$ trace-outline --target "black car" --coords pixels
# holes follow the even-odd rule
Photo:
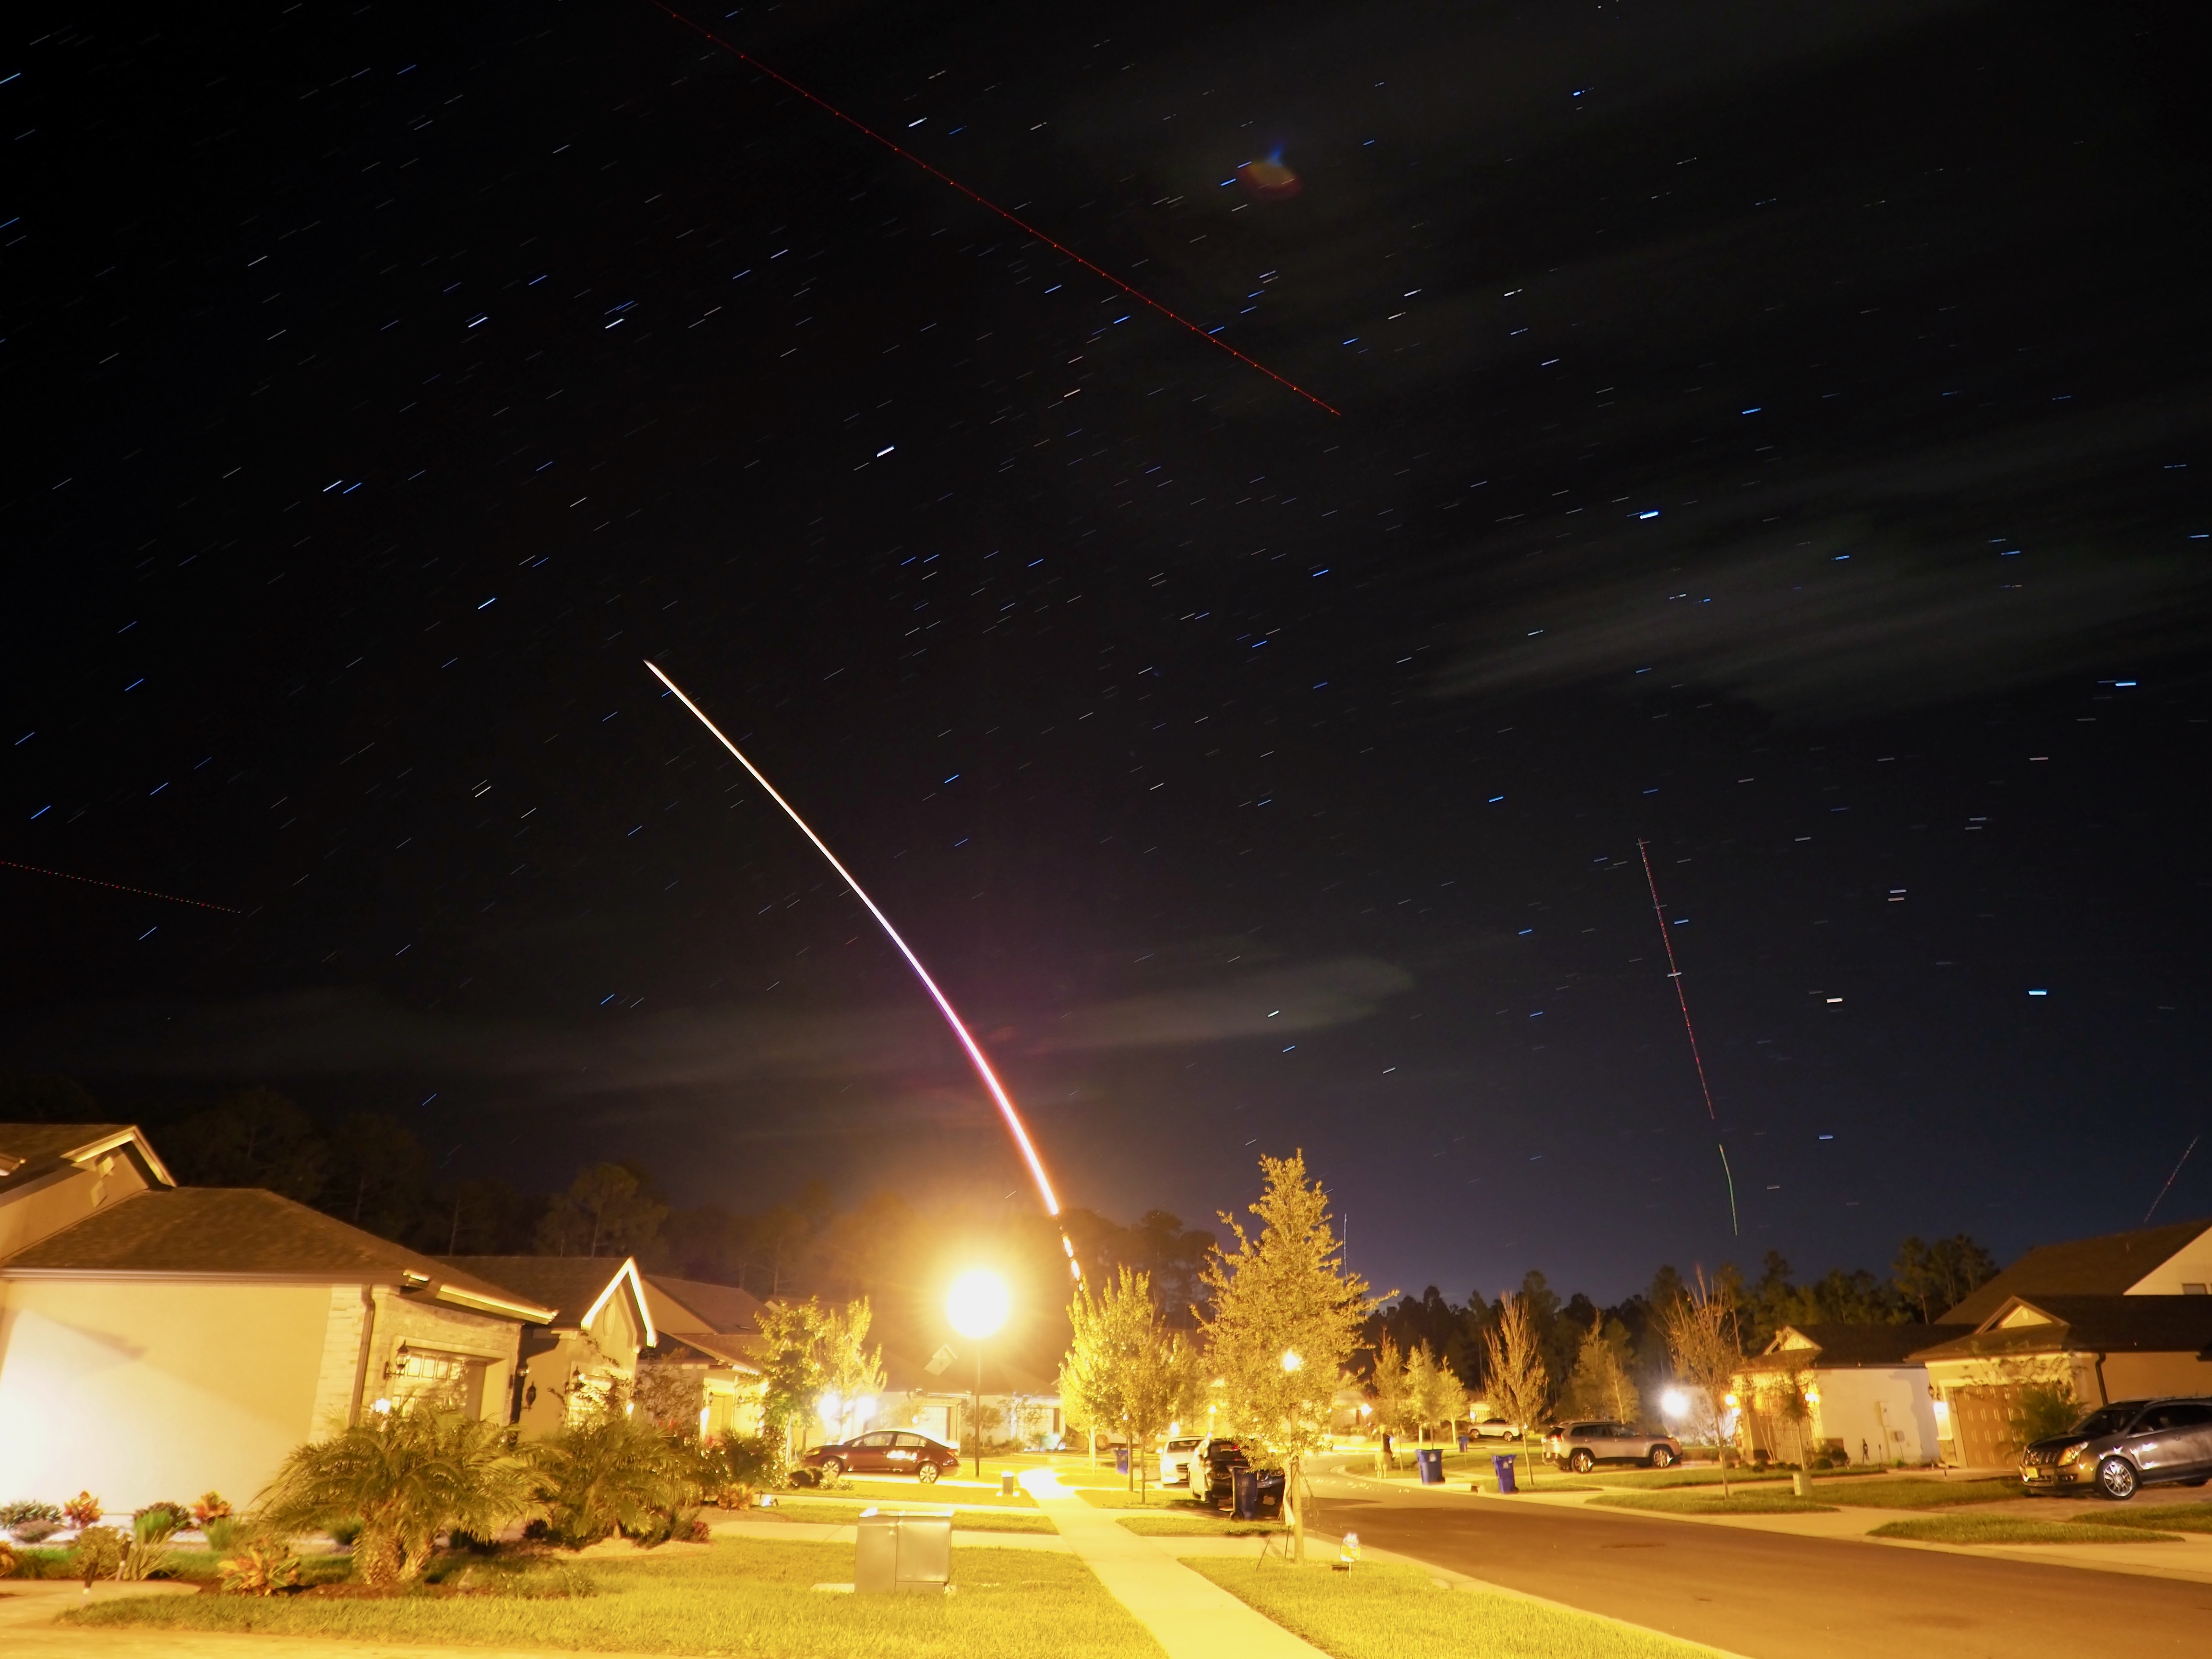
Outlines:
[[[1253,1468],[1251,1460],[1239,1442],[1214,1437],[1203,1442],[1190,1455],[1191,1484],[1194,1498],[1202,1494],[1205,1501],[1216,1509],[1233,1508],[1235,1501],[1235,1478],[1237,1472]],[[1285,1477],[1280,1469],[1260,1469],[1256,1470],[1259,1507],[1263,1516],[1280,1515]]]
[[[2030,1492],[2090,1486],[2109,1499],[2125,1501],[2142,1486],[2165,1484],[2199,1486],[2212,1478],[2212,1398],[2171,1397],[2115,1402],[2087,1413],[2068,1434],[2037,1440],[2023,1450],[2021,1464],[2022,1480]]]

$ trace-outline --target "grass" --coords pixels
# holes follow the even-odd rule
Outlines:
[[[500,1595],[353,1600],[195,1595],[117,1601],[65,1614],[66,1622],[84,1626],[265,1633],[370,1641],[588,1651],[661,1652],[774,1659],[1162,1659],[1159,1645],[1074,1557],[1044,1551],[966,1549],[955,1555],[957,1594],[950,1597],[829,1595],[811,1589],[816,1583],[852,1581],[852,1546],[749,1540],[719,1540],[708,1553],[633,1561],[593,1560],[586,1570],[599,1593],[561,1601]]]
[[[1184,1513],[1131,1514],[1116,1516],[1119,1524],[1135,1534],[1150,1537],[1211,1536],[1240,1537],[1279,1535],[1286,1529],[1273,1522],[1236,1522],[1224,1518],[1210,1519],[1199,1512]]]
[[[220,1553],[204,1547],[171,1546],[159,1576],[174,1582],[200,1583],[215,1580],[219,1561],[239,1551]],[[19,1549],[19,1578],[29,1580],[63,1580],[73,1577],[68,1548],[27,1547]],[[344,1555],[311,1555],[301,1558],[303,1582],[316,1583],[346,1576],[350,1570],[350,1558]]]
[[[810,1497],[834,1495],[879,1502],[976,1504],[1036,1511],[1036,1504],[1024,1490],[1008,1496],[1001,1494],[996,1486],[981,1487],[951,1486],[941,1482],[926,1486],[919,1482],[874,1480],[862,1477],[848,1477],[845,1482],[827,1493],[818,1493],[813,1489],[794,1488],[790,1495]],[[787,1501],[786,1492],[776,1493],[778,1507]]]
[[[2021,1481],[2003,1479],[1948,1481],[1925,1478],[1847,1484],[1816,1480],[1814,1486],[1818,1495],[1832,1504],[1856,1508],[1933,1509],[2016,1498],[2023,1495]]]
[[[1788,1491],[1754,1489],[1724,1496],[1717,1492],[1667,1491],[1610,1493],[1590,1500],[1593,1505],[1670,1514],[1700,1515],[1832,1513],[1834,1505],[1798,1498]]]
[[[2193,1504],[2125,1510],[2108,1509],[2068,1523],[2075,1527],[2098,1526],[2126,1529],[2203,1533],[2212,1532],[2212,1504]]]
[[[1869,1535],[1877,1538],[1962,1545],[2179,1542],[2178,1535],[2127,1526],[2116,1526],[2106,1521],[2055,1522],[2025,1517],[1953,1514],[1917,1517],[1887,1522],[1874,1529]]]
[[[1093,1487],[1077,1488],[1080,1496],[1094,1507],[1103,1509],[1145,1508],[1171,1511],[1178,1509],[1187,1512],[1206,1510],[1208,1506],[1193,1501],[1185,1487],[1160,1487],[1156,1486],[1143,1493],[1118,1487],[1103,1489]]]
[[[863,1510],[891,1500],[781,1498],[768,1516],[781,1515],[795,1522],[854,1525]],[[1057,1528],[1049,1517],[1041,1513],[956,1509],[952,1512],[952,1528],[957,1531],[1057,1534]],[[897,1507],[928,1508],[927,1501],[906,1497],[896,1501]]]
[[[1601,1466],[1592,1476],[1606,1484],[1640,1490],[1689,1487],[1721,1485],[1723,1471],[1711,1467],[1678,1467],[1666,1470],[1635,1470]],[[1789,1480],[1787,1472],[1759,1474],[1739,1470],[1726,1471],[1729,1486]]]
[[[1691,1659],[1710,1650],[1563,1609],[1486,1591],[1442,1589],[1419,1567],[1368,1561],[1347,1573],[1226,1558],[1194,1558],[1183,1564],[1337,1659]]]

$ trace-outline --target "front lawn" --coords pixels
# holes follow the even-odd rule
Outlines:
[[[1144,1493],[1118,1487],[1108,1488],[1086,1487],[1076,1489],[1079,1496],[1094,1507],[1112,1510],[1132,1508],[1154,1509],[1171,1512],[1209,1512],[1211,1506],[1192,1499],[1184,1487],[1164,1488],[1154,1486]]]
[[[1417,1566],[1365,1562],[1344,1573],[1318,1564],[1296,1568],[1282,1562],[1206,1557],[1185,1559],[1185,1565],[1337,1659],[1693,1659],[1711,1650],[1662,1635],[1617,1626],[1589,1615],[1489,1591],[1443,1589]]]
[[[598,1593],[564,1599],[528,1599],[525,1595],[411,1595],[385,1599],[254,1598],[206,1595],[118,1601],[68,1613],[66,1622],[88,1626],[265,1633],[441,1645],[738,1656],[753,1659],[1163,1659],[1158,1644],[1073,1556],[1038,1550],[960,1549],[954,1555],[955,1595],[861,1596],[815,1592],[813,1584],[853,1580],[853,1546],[744,1539],[717,1540],[710,1551],[685,1556],[597,1560],[565,1571],[586,1574]]]
[[[843,1484],[826,1491],[801,1487],[775,1493],[779,1508],[791,1496],[857,1498],[871,1501],[921,1504],[978,1504],[1036,1511],[1036,1504],[1025,1491],[1018,1490],[1012,1495],[1002,1494],[996,1486],[955,1486],[944,1480],[927,1486],[913,1480],[887,1480],[848,1476]]]
[[[1873,1529],[1870,1537],[1962,1545],[2180,1542],[2175,1534],[2111,1524],[2103,1521],[2056,1522],[2015,1516],[1950,1514],[1889,1522]]]
[[[783,1516],[796,1522],[845,1525],[855,1524],[862,1511],[871,1508],[927,1510],[930,1506],[926,1499],[917,1502],[910,1497],[896,1500],[869,1498],[842,1499],[832,1498],[780,1498],[769,1516]],[[1049,1517],[1041,1513],[977,1508],[952,1510],[951,1524],[955,1532],[984,1532],[1056,1534],[1058,1529]]]
[[[2100,1526],[2137,1529],[2201,1533],[2212,1532],[2212,1504],[2191,1504],[2134,1509],[2103,1508],[2069,1524],[2075,1526]]]
[[[1904,1479],[1900,1480],[1843,1483],[1816,1480],[1814,1486],[1820,1497],[1831,1503],[1843,1506],[1920,1510],[2014,1499],[2023,1495],[2021,1483],[2015,1480],[1994,1479],[1948,1481],[1931,1479]]]
[[[1724,1471],[1714,1467],[1679,1466],[1667,1470],[1619,1469],[1601,1465],[1592,1476],[1607,1485],[1641,1490],[1703,1486],[1722,1484]],[[1729,1486],[1786,1481],[1791,1477],[1786,1473],[1756,1473],[1746,1470],[1731,1470],[1725,1472]]]
[[[1204,1536],[1247,1537],[1282,1535],[1289,1530],[1277,1523],[1261,1522],[1238,1522],[1222,1517],[1210,1519],[1202,1513],[1194,1511],[1181,1513],[1139,1513],[1117,1516],[1117,1522],[1133,1534],[1150,1537]]]
[[[1665,1491],[1612,1493],[1589,1500],[1592,1505],[1661,1513],[1697,1515],[1820,1513],[1833,1512],[1833,1505],[1797,1498],[1788,1490],[1755,1489],[1735,1492],[1725,1497],[1718,1492],[1691,1491]]]

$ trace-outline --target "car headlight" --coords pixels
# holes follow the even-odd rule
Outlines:
[[[2073,1462],[2087,1449],[2089,1443],[2085,1440],[2071,1443],[2062,1449],[2055,1461],[2062,1464]]]

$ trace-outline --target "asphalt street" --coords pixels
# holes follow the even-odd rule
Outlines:
[[[2106,1654],[2204,1654],[2212,1638],[2212,1584],[1765,1532],[1611,1511],[1587,1515],[1577,1510],[1396,1492],[1339,1475],[1316,1476],[1316,1525],[1330,1533],[1355,1530],[1364,1543],[1483,1580],[1758,1659],[2056,1659]]]

